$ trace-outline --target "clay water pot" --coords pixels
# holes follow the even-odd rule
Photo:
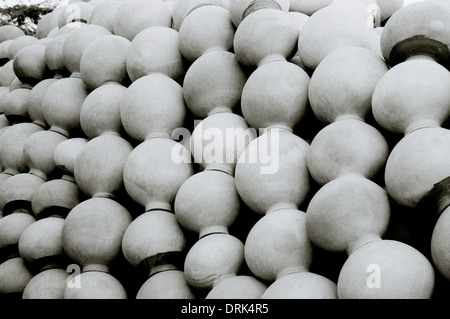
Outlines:
[[[80,112],[80,124],[83,131],[86,136],[91,139],[99,136],[104,133],[109,132],[119,134],[123,133],[124,128],[122,124],[120,111],[121,101],[127,90],[127,88],[116,82],[112,82],[101,86],[91,91],[82,104]]]
[[[190,152],[181,144],[167,138],[151,138],[136,146],[128,157],[126,161],[123,173],[123,178],[126,191],[134,201],[145,207],[146,212],[152,209],[157,209],[172,210],[172,206],[177,192],[186,179],[193,175],[193,167]]]
[[[440,127],[430,127],[413,131],[402,138],[395,146],[392,150],[386,162],[385,177],[386,188],[389,194],[398,204],[410,207],[416,207],[421,200],[433,187],[437,183],[450,176],[450,168],[444,159],[448,151],[448,147],[450,140],[450,131]]]
[[[110,274],[105,272],[93,271],[89,271],[87,272],[83,272],[73,277],[68,278],[69,282],[73,282],[73,286],[67,285],[64,291],[64,299],[126,299],[128,298],[126,290],[119,280]],[[78,282],[80,286],[76,286]]]
[[[104,1],[96,6],[95,7],[90,16],[88,23],[102,26],[109,30],[114,35],[114,30],[115,14],[118,8],[123,2],[119,0],[111,0],[109,1]]]
[[[72,77],[61,79],[51,84],[46,90],[42,99],[42,109],[44,117],[49,126],[51,131],[57,132],[67,137],[72,133],[80,129],[80,114],[82,105],[88,94],[88,91],[82,79],[74,76],[70,76]]]
[[[173,21],[172,25],[173,29],[179,31],[183,22],[190,13],[199,8],[203,6],[221,6],[228,10],[226,1],[222,0],[188,0],[186,1],[178,1],[173,5],[172,12],[172,17]]]
[[[362,246],[352,253],[342,267],[337,284],[339,299],[354,299],[358,298],[365,299],[427,299],[431,298],[434,289],[435,277],[433,267],[426,257],[414,248],[402,242],[390,240],[376,240]]]
[[[0,261],[3,262],[8,259],[20,256],[18,248],[18,244],[21,236],[26,229],[32,224],[36,222],[36,218],[30,214],[26,212],[15,212],[14,214],[4,215],[0,220],[0,253],[1,257]]]
[[[242,112],[244,117],[250,126],[259,129],[263,129],[271,126],[286,127],[292,130],[296,124],[302,120],[305,115],[308,105],[308,90],[310,78],[304,70],[294,64],[283,61],[278,61],[264,64],[256,69],[249,77],[245,84],[242,92],[241,105]]]
[[[113,26],[113,33],[126,38],[131,41],[141,32],[149,27],[160,26],[169,28],[171,27],[172,19],[170,11],[163,1],[159,0],[153,0],[149,1],[143,0],[133,0],[129,1],[122,1],[121,3],[115,11]]]
[[[41,81],[34,86],[33,87],[30,92],[27,107],[27,112],[33,124],[38,125],[45,129],[49,128],[45,120],[43,113],[42,102],[44,94],[47,88],[58,79],[53,78],[51,79],[46,79]]]
[[[9,294],[22,294],[26,286],[33,276],[33,274],[25,264],[24,260],[20,257],[16,257],[7,260],[0,265],[0,294],[4,295]]]
[[[147,28],[134,37],[127,52],[126,63],[127,71],[130,78],[133,82],[143,76],[153,73],[162,73],[175,80],[179,79],[185,72],[186,68],[184,59],[179,49],[179,35],[177,31],[166,26],[154,26]]]
[[[312,243],[328,251],[337,252],[346,252],[350,254],[369,241],[381,239],[385,234],[389,225],[390,217],[390,205],[387,193],[382,187],[372,181],[357,175],[349,174],[331,181],[320,188],[314,195],[308,205],[306,213],[306,229]]]
[[[392,15],[389,20],[385,25],[380,44],[383,56],[388,63],[392,66],[405,61],[410,57],[421,55],[430,57],[447,68],[450,66],[449,57],[449,44],[448,35],[449,31],[448,27],[450,14],[450,6],[436,1],[426,1],[428,2],[413,3],[402,8]]]
[[[64,220],[64,224],[62,232],[62,244],[65,252],[71,259],[83,267],[83,272],[109,272],[108,265],[117,257],[121,250],[122,237],[132,220],[131,216],[127,209],[115,201],[107,198],[92,198],[82,202],[73,208]]]
[[[84,199],[81,191],[75,182],[74,173],[75,160],[88,141],[86,138],[71,138],[60,142],[55,148],[53,152],[53,160],[57,169],[62,175],[60,179],[55,179],[48,181],[37,188],[34,192],[31,198],[31,206],[34,213],[38,218],[44,218],[53,215],[58,215],[65,218],[70,211]]]
[[[106,197],[113,198],[123,186],[123,170],[128,157],[133,149],[132,145],[126,140],[116,133],[110,133],[108,132],[92,139],[85,145],[77,157],[75,162],[74,171],[74,176],[76,183],[83,192],[92,197]]]
[[[241,268],[245,261],[244,256],[244,244],[237,238],[228,234],[211,234],[200,239],[191,247],[186,256],[184,264],[184,270],[187,282],[192,287],[203,290],[211,290],[221,282],[228,278],[237,276]]]
[[[402,134],[406,134],[420,128],[437,126],[441,126],[450,115],[447,105],[450,103],[450,93],[446,89],[450,83],[450,74],[443,66],[431,60],[425,59],[411,59],[393,67],[381,78],[377,84],[373,94],[372,107],[374,117],[378,124],[387,130],[391,132]]]
[[[3,87],[10,87],[13,81],[17,78],[14,72],[13,67],[13,60],[10,60],[0,68],[0,86]]]
[[[88,139],[83,138],[79,137],[80,138],[71,138],[66,140],[62,142],[55,148],[54,153],[54,160],[58,169],[66,175],[71,176],[74,174],[75,162],[78,156],[88,142]]]
[[[350,5],[337,4],[330,5],[317,11],[304,25],[298,37],[298,48],[301,60],[308,69],[313,70],[318,66],[323,59],[335,50],[345,47],[363,47],[381,55],[379,45],[379,37],[372,27],[368,27],[367,17],[355,8],[353,11]],[[321,42],[316,40],[321,38]]]
[[[202,120],[194,129],[190,141],[191,151],[194,161],[205,169],[209,168],[223,171],[233,175],[238,160],[242,153],[250,142],[256,138],[256,131],[250,128],[243,117],[233,113],[224,112],[226,113],[216,113],[209,116]]]
[[[220,282],[210,290],[204,299],[260,299],[266,290],[267,289],[267,285],[256,278],[252,276],[241,275],[228,278]]]
[[[0,27],[0,43],[1,43],[8,40],[13,40],[18,37],[20,36],[24,36],[25,34],[23,31],[23,30],[16,26],[10,25],[4,25]]]
[[[226,112],[232,112],[239,103],[247,80],[247,76],[233,53],[222,50],[215,50],[207,53],[198,58],[188,69],[184,78],[183,85],[183,97],[187,106],[194,115],[202,119],[215,113]]]
[[[3,113],[6,117],[10,123],[14,124],[16,123],[29,122],[30,118],[29,119],[28,108],[32,86],[23,84],[18,88],[9,92],[5,96],[3,104]]]
[[[8,56],[10,60],[14,60],[15,57],[18,52],[22,49],[30,45],[35,44],[36,44],[38,40],[36,37],[29,35],[24,35],[14,39],[10,44],[8,50]]]
[[[158,299],[173,298],[180,299],[190,299],[194,298],[193,293],[187,283],[182,269],[184,257],[184,250],[186,243],[184,232],[178,223],[173,213],[168,210],[156,210],[147,211],[139,216],[130,224],[125,233],[122,242],[122,250],[125,257],[129,262],[145,275],[146,280],[139,289],[136,298],[141,299],[153,298]]]
[[[368,49],[359,47],[345,47],[334,51],[327,56],[323,60],[318,66],[311,77],[308,94],[310,105],[316,117],[323,123],[329,123],[333,122],[340,117],[351,116],[363,119],[366,119],[371,110],[374,91],[382,77],[387,73],[389,69],[383,59],[374,52]],[[342,94],[342,92],[348,92],[348,94]]]
[[[178,191],[175,199],[174,208],[176,219],[183,227],[193,232],[198,233],[200,238],[213,233],[228,233],[228,228],[235,222],[240,210],[240,199],[235,186],[235,179],[230,175],[220,171],[206,170],[193,175],[182,184]]]
[[[58,15],[58,26],[60,29],[64,26],[70,23],[75,22],[80,24],[82,23],[87,24],[92,13],[95,8],[89,3],[81,1],[77,1],[68,4],[64,6],[64,7]]]
[[[294,209],[285,209],[268,213],[258,221],[251,229],[245,241],[245,259],[249,268],[254,275],[268,282],[273,282],[287,274],[308,271],[312,261],[312,247],[306,231],[305,222],[305,213]]]
[[[143,141],[152,137],[161,137],[170,138],[174,130],[178,128],[183,127],[186,114],[186,107],[183,98],[183,89],[176,81],[165,75],[157,73],[141,77],[132,83],[124,93],[120,105],[120,117],[125,130],[130,136],[138,141]]]
[[[58,215],[64,218],[70,211],[84,199],[82,195],[83,195],[79,188],[75,182],[73,177],[64,174],[60,179],[53,179],[44,183],[37,188],[32,195],[31,200],[31,207],[34,214],[39,219],[45,218],[51,215]]]
[[[7,127],[6,129],[0,136],[0,149],[3,150],[0,157],[0,165],[3,169],[3,173],[6,173],[12,175],[25,172],[28,168],[23,154],[23,148],[28,137],[34,133],[44,130],[40,127],[31,123],[20,123]]]
[[[0,186],[0,209],[4,215],[10,214],[18,210],[33,214],[31,207],[31,198],[36,189],[44,183],[46,183],[44,179],[34,174],[26,173],[20,173],[6,179]]]
[[[313,179],[321,185],[348,174],[356,174],[368,179],[372,179],[383,169],[389,155],[389,149],[388,144],[383,135],[374,127],[360,120],[344,119],[339,119],[334,122],[326,126],[315,135],[310,145],[309,151],[307,155],[307,163],[308,169]]]
[[[304,140],[288,131],[284,131],[274,128],[261,135],[250,143],[240,157],[237,163],[235,173],[235,179],[237,190],[241,198],[250,209],[258,214],[263,215],[279,209],[296,209],[306,198],[310,189],[310,176],[306,163],[309,146]],[[256,190],[254,185],[260,185]]]
[[[64,299],[64,293],[70,273],[63,269],[57,268],[45,270],[37,274],[31,278],[23,290],[22,299]]]
[[[273,9],[288,12],[290,7],[290,1],[282,0],[268,0],[270,1],[262,0],[258,0],[254,1],[250,0],[243,1],[231,1],[229,11],[230,9],[231,17],[232,21],[236,28],[240,25],[240,24],[246,17],[252,13],[256,12],[263,9]]]
[[[48,217],[35,222],[25,229],[20,238],[18,245],[20,255],[27,263],[31,268],[38,272],[41,272],[48,269],[65,268],[66,258],[62,244],[62,232],[64,224],[64,219],[59,217]]]
[[[69,33],[69,34],[64,42],[62,50],[64,64],[67,69],[70,73],[80,73],[80,64],[82,56],[87,47],[93,42],[99,38],[106,35],[111,35],[110,31],[103,27],[98,25],[89,24],[81,28],[78,28]]]
[[[232,23],[229,11],[223,7],[215,5],[207,5],[196,9],[189,14],[184,20],[179,30],[179,50],[188,61],[193,62],[201,56],[212,50],[232,51],[233,45],[233,41],[235,32],[235,28]]]
[[[319,10],[327,6],[333,2],[333,0],[318,0],[320,1],[312,0],[303,1],[299,0],[290,0],[289,10],[292,11],[296,12],[300,12],[310,16]]]
[[[284,61],[289,60],[294,56],[297,51],[297,45],[299,34],[298,28],[286,12],[275,9],[263,9],[255,12],[245,18],[239,25],[235,33],[234,40],[234,51],[239,62],[246,66],[257,67],[270,61]]]
[[[36,85],[39,82],[47,78],[51,77],[51,74],[46,63],[45,56],[46,46],[41,44],[32,44],[34,45],[29,45],[18,51],[14,58],[13,67],[14,71],[16,75],[22,83],[27,83],[32,85]]]
[[[127,51],[131,44],[131,42],[121,36],[113,35],[107,35],[94,40],[85,50],[81,58],[80,67],[81,76],[86,85],[89,90],[93,90],[107,83],[114,82],[120,84],[125,84],[129,81],[127,72],[126,61],[126,57]]]
[[[269,213],[256,222],[249,232],[245,242],[245,259],[249,268],[253,274],[269,283],[268,287],[260,298],[283,299],[291,298],[296,299],[319,299],[337,298],[336,289],[336,284],[327,278],[309,272],[309,268],[312,262],[312,247],[305,225],[306,214],[296,209],[280,209]]]
[[[23,154],[30,173],[39,177],[46,181],[50,174],[54,173],[56,166],[54,159],[54,151],[58,144],[68,139],[65,136],[55,132],[44,130],[35,133],[29,136],[26,141],[23,148]]]
[[[55,77],[59,78],[64,77],[71,74],[66,67],[64,63],[63,48],[65,41],[69,35],[69,33],[62,33],[52,38],[51,42],[47,44],[45,52],[45,59],[48,67],[53,73],[54,71]]]

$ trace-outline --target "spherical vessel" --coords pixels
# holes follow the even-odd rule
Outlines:
[[[304,201],[310,190],[310,176],[306,162],[309,145],[301,138],[287,131],[280,131],[275,128],[261,135],[250,143],[238,160],[235,172],[235,180],[238,193],[247,206],[257,213],[263,215],[270,211],[282,208],[290,208],[295,209]],[[253,187],[258,184],[258,188]]]
[[[0,294],[18,293],[22,293],[30,280],[32,279],[33,275],[29,268],[25,265],[24,260],[20,257],[19,257],[9,259],[1,264],[0,265]]]
[[[242,97],[241,106],[244,117],[251,126],[259,129],[268,127],[272,125],[284,125],[292,129],[305,115],[308,105],[308,90],[310,78],[304,70],[292,63],[287,63],[284,61],[278,61],[265,64],[257,68],[250,76],[246,82],[242,92]]]
[[[64,63],[63,48],[65,41],[69,35],[69,33],[62,33],[52,38],[51,42],[47,44],[45,52],[45,57],[46,63],[49,69],[57,74],[63,75],[64,74],[69,73]]]
[[[64,299],[64,291],[66,287],[68,278],[70,274],[64,269],[55,268],[46,270],[34,276],[28,283],[24,289],[22,299]]]
[[[21,36],[25,35],[23,31],[23,30],[16,26],[10,25],[2,25],[0,29],[0,43],[1,43],[8,40],[12,40],[20,36]]]
[[[33,134],[28,138],[24,145],[23,154],[28,167],[30,168],[30,172],[35,174],[46,180],[47,180],[48,175],[54,172],[56,167],[54,160],[54,150],[59,144],[68,138],[56,132],[48,131],[41,131]]]
[[[14,58],[13,66],[16,76],[24,83],[28,83],[34,85],[40,81],[50,77],[51,75],[50,71],[46,63],[45,56],[46,46],[41,44],[32,44],[34,45],[29,45],[18,51]]]
[[[62,242],[62,232],[64,224],[64,219],[57,217],[50,217],[42,219],[35,222],[25,229],[20,238],[19,243],[19,252],[22,258],[27,262],[32,264],[39,263],[34,266],[50,267],[61,266],[63,265],[47,264],[39,264],[41,258],[59,256],[63,257],[64,253]]]
[[[233,47],[233,42],[235,29],[231,21],[230,14],[228,10],[222,7],[213,5],[209,5],[198,8],[191,12],[184,20],[179,31],[179,47],[181,52],[186,59],[193,62],[201,56],[213,50],[230,51]]]
[[[47,88],[53,83],[58,80],[53,78],[51,79],[46,79],[41,81],[34,86],[31,90],[28,102],[27,108],[28,114],[33,123],[47,129],[48,125],[45,120],[43,113],[42,106],[42,102],[44,94]]]
[[[150,257],[154,257],[159,254],[164,254],[181,253],[185,247],[186,241],[184,234],[173,213],[160,210],[154,210],[146,212],[135,219],[128,227],[123,237],[122,244],[122,249],[124,256],[130,264],[136,267],[145,259]],[[160,266],[164,267],[164,265],[155,264],[154,267]],[[150,272],[156,270],[150,268]]]
[[[130,223],[132,219],[130,213],[120,204],[110,199],[104,198],[91,198],[75,206],[67,216],[63,227],[62,240],[64,250],[69,257],[84,267],[84,269],[99,269],[104,271],[108,264],[120,253],[123,234]]]
[[[42,105],[44,117],[46,121],[49,125],[51,130],[62,134],[67,137],[76,130],[80,128],[80,114],[82,105],[88,94],[87,88],[81,78],[71,77],[69,78],[65,78],[55,82],[48,87],[43,96]]]
[[[179,45],[178,41],[179,35],[175,30],[165,26],[154,26],[145,29],[133,38],[131,45],[128,49],[126,59],[126,65],[128,74],[132,82],[143,76],[153,73],[161,73],[173,79],[178,79],[184,74],[186,68],[183,57],[179,49]]]
[[[236,31],[234,39],[234,51],[239,62],[245,65],[256,67],[261,65],[270,61],[279,60],[284,61],[289,60],[296,54],[299,34],[297,26],[289,17],[288,13],[275,9],[263,9],[255,12],[244,19],[239,25]]]
[[[258,277],[268,282],[272,282],[290,273],[307,271],[311,265],[312,259],[312,247],[306,231],[305,222],[305,213],[292,209],[284,209],[269,213],[262,218],[253,226],[248,235],[245,242],[245,260],[250,270]]]
[[[83,102],[80,112],[80,124],[83,131],[88,138],[94,138],[106,132],[111,132],[119,134],[123,133],[123,126],[120,111],[120,107],[122,99],[127,92],[127,88],[117,83],[108,83],[110,84],[100,86],[89,93],[89,94]]]
[[[371,111],[372,96],[378,83],[388,70],[388,67],[381,57],[374,52],[368,49],[359,47],[345,47],[334,51],[324,58],[311,77],[308,95],[311,107],[314,113],[319,120],[325,123],[331,123],[341,116],[352,115],[365,119]]]
[[[13,39],[8,48],[8,55],[10,60],[14,60],[15,57],[18,52],[22,49],[30,45],[36,44],[38,40],[36,37],[29,35],[24,35]]]
[[[433,267],[426,257],[414,248],[401,242],[389,240],[377,240],[362,246],[352,253],[342,267],[337,283],[338,298],[343,299],[430,299],[433,292],[435,279]]]
[[[357,247],[367,242],[384,236],[390,222],[390,203],[386,192],[377,184],[365,178],[355,175],[347,175],[327,183],[318,190],[309,203],[306,213],[306,228],[311,242],[324,250],[339,252],[350,252]]]
[[[387,160],[384,174],[387,191],[394,201],[402,205],[409,207],[415,207],[422,197],[431,190],[434,184],[442,180],[450,175],[450,168],[446,160],[450,141],[450,131],[446,129],[438,127],[431,127],[413,131],[400,140],[392,150]]]
[[[347,5],[331,5],[316,12],[304,25],[298,37],[298,48],[301,60],[308,69],[314,70],[322,61],[327,56],[335,50],[345,47],[362,47],[373,51],[379,54],[379,36],[373,29],[368,27],[367,22],[367,18],[356,10],[349,9]]]
[[[231,112],[240,101],[244,86],[247,80],[247,76],[233,53],[224,51],[212,51],[200,57],[191,65],[186,73],[183,83],[183,97],[187,106],[195,116],[202,118],[215,113],[224,112]]]
[[[222,280],[228,277],[237,275],[244,262],[244,244],[237,238],[227,234],[212,234],[201,239],[194,244],[189,251],[185,259],[184,268],[186,279],[190,286],[200,289],[211,289]]]
[[[0,220],[0,249],[4,249],[6,247],[18,244],[21,236],[26,229],[32,224],[36,222],[36,218],[30,214],[27,213],[17,212],[12,214],[3,216]]]
[[[80,61],[80,68],[81,76],[86,85],[89,90],[93,90],[108,82],[116,82],[124,85],[127,82],[128,78],[126,63],[126,57],[127,51],[131,44],[129,40],[117,35],[106,35],[95,40],[85,49]]]
[[[0,165],[4,171],[13,174],[26,171],[27,167],[23,153],[23,148],[28,137],[37,132],[42,130],[42,128],[32,123],[20,123],[8,127],[0,136],[0,149],[3,151],[0,155]]]
[[[202,237],[210,233],[215,233],[219,232],[228,233],[228,229],[234,222],[239,214],[240,206],[240,199],[236,189],[234,177],[219,171],[204,171],[193,175],[183,183],[177,193],[174,205],[175,215],[179,223],[184,227],[199,234]],[[214,207],[213,211],[210,207]]]
[[[373,94],[372,107],[374,118],[383,128],[395,133],[405,134],[421,127],[434,126],[441,126],[450,115],[448,107],[450,103],[450,92],[446,89],[450,84],[450,75],[447,69],[439,64],[429,60],[418,59],[404,62],[393,67],[380,79],[376,86]]]
[[[64,65],[70,73],[80,72],[80,64],[82,56],[87,47],[97,39],[103,36],[108,35],[112,35],[110,31],[103,27],[98,25],[89,24],[83,27],[70,32],[65,41],[62,48]]]
[[[73,176],[75,163],[77,157],[88,141],[87,139],[83,138],[71,138],[62,142],[55,148],[54,153],[54,160],[57,167],[60,170],[65,174],[70,175],[68,176]]]
[[[404,61],[410,57],[420,55],[429,56],[445,66],[449,66],[448,54],[450,45],[449,38],[449,27],[450,7],[446,4],[435,1],[425,1],[427,2],[414,3],[404,7],[393,15],[386,24],[380,40],[381,48],[383,56],[390,65],[393,66]]]
[[[130,136],[139,141],[143,141],[148,138],[153,137],[164,137],[171,138],[173,130],[183,127],[186,114],[185,103],[183,99],[182,87],[174,80],[162,74],[151,74],[142,77],[133,82],[125,92],[120,104],[120,110],[121,120],[125,130]]]
[[[171,209],[177,192],[182,183],[193,174],[193,169],[189,151],[182,145],[172,140],[165,138],[152,138],[138,145],[131,153],[126,161],[123,174],[124,184],[127,192],[133,200],[145,207],[147,211],[152,208]]]
[[[94,24],[102,26],[109,30],[112,33],[114,33],[115,14],[117,10],[122,3],[122,1],[116,0],[111,0],[107,1],[103,1],[95,7],[90,16],[89,20],[89,24]]]
[[[316,134],[312,142],[307,157],[308,170],[315,181],[322,185],[347,174],[357,174],[369,179],[371,179],[379,173],[384,166],[389,155],[389,151],[388,144],[383,135],[374,127],[360,120],[338,120],[326,126]]]
[[[249,127],[244,118],[236,114],[227,112],[225,113],[218,113],[208,116],[195,127],[190,140],[191,152],[195,162],[205,168],[214,168],[222,170],[229,173],[233,173],[237,162],[242,153],[250,142],[256,138],[256,133],[255,129]]]
[[[174,5],[172,12],[172,16],[173,22],[172,26],[175,30],[179,31],[183,22],[187,16],[195,10],[203,6],[220,6],[228,9],[226,5],[226,0],[187,0],[185,1],[177,1]]]

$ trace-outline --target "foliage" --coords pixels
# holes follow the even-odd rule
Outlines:
[[[0,26],[5,25],[13,25],[18,27],[22,29],[26,35],[32,35],[35,33],[37,25],[42,16],[53,11],[55,9],[55,5],[44,2],[45,3],[28,5],[22,4],[18,4],[11,7],[0,8]]]

